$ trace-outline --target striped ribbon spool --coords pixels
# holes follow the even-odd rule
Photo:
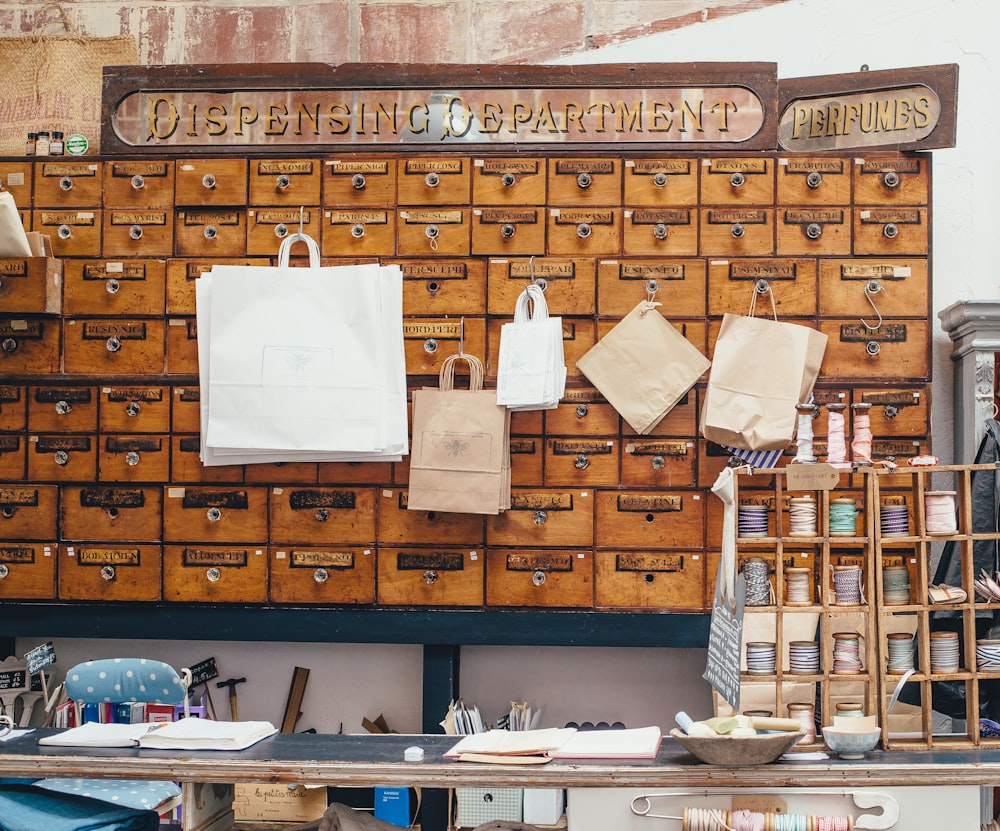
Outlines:
[[[745,561],[742,567],[742,571],[746,584],[745,606],[762,606],[769,605],[772,600],[772,588],[769,577],[769,566],[762,558],[752,557]]]
[[[903,674],[914,668],[914,636],[907,633],[889,633],[887,637],[887,672],[893,674]]]
[[[882,588],[883,604],[888,605],[907,605],[910,601],[910,592],[911,586],[909,569],[904,565],[888,566],[883,568],[883,583]]]
[[[906,536],[909,530],[908,525],[908,512],[906,504],[895,504],[883,502],[880,508],[880,529],[883,537],[894,536]]]
[[[833,636],[834,640],[833,651],[833,664],[832,673],[837,674],[857,674],[864,671],[864,665],[861,655],[861,636],[857,633],[835,633]]]
[[[955,491],[934,491],[925,493],[924,497],[925,517],[925,526],[928,534],[952,534],[957,533],[957,523],[955,507]]]
[[[858,566],[833,566],[834,601],[835,605],[859,605],[862,601],[862,569]]]

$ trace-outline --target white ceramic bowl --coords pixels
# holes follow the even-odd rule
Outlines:
[[[870,732],[852,732],[837,730],[832,727],[822,727],[823,737],[828,747],[844,759],[862,759],[865,753],[873,750],[880,740],[880,728],[876,728]]]

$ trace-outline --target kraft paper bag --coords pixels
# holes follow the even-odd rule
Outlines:
[[[810,327],[754,316],[752,302],[750,315],[725,314],[716,344],[702,408],[700,430],[704,437],[716,443],[744,450],[777,450],[786,448],[793,439],[797,422],[796,405],[807,401],[818,376],[828,340],[826,335]]]
[[[644,299],[605,336],[577,361],[577,367],[604,396],[638,434],[648,434],[691,388],[711,365],[708,359],[665,319],[657,310],[659,303]]]
[[[509,408],[497,404],[495,391],[482,389],[483,367],[478,358],[466,355],[452,355],[445,360],[440,370],[439,389],[426,388],[413,391],[413,428],[407,509],[495,515],[509,505]],[[466,361],[470,371],[469,390],[454,389],[454,366],[460,360]]]

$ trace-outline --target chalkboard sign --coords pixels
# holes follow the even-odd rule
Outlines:
[[[28,687],[28,673],[25,667],[15,669],[0,671],[0,691],[22,690],[27,691]]]
[[[24,655],[28,673],[32,675],[53,664],[57,661],[52,641],[31,650]]]
[[[219,676],[214,657],[210,657],[189,667],[192,675],[191,684],[191,688],[205,683]]]
[[[735,598],[726,598],[723,593],[724,579],[721,573],[722,565],[720,560],[720,573],[717,579],[710,625],[707,664],[703,677],[735,711],[739,712],[740,694],[740,664],[744,606],[746,587],[742,573],[737,577],[735,583]]]

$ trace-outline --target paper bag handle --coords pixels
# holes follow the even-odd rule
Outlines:
[[[535,284],[529,284],[519,296],[516,302],[514,316],[514,323],[541,322],[547,320],[549,316],[547,305],[543,290]]]
[[[284,238],[280,246],[278,256],[278,267],[287,268],[289,264],[289,255],[291,247],[295,242],[300,241],[305,242],[309,251],[310,267],[315,268],[320,267],[320,253],[319,248],[315,240],[308,235],[300,232],[296,232],[291,234]]]
[[[479,391],[483,388],[484,371],[483,366],[479,358],[466,354],[455,354],[447,357],[442,364],[439,375],[439,390],[449,391],[454,389],[455,364],[459,361],[464,361],[468,364],[470,377],[469,384],[469,391]]]
[[[773,319],[777,321],[777,316],[773,293],[769,283],[765,280],[759,280],[753,287],[748,316],[752,318],[755,314],[755,308],[758,297],[762,294],[767,294],[770,300]]]

